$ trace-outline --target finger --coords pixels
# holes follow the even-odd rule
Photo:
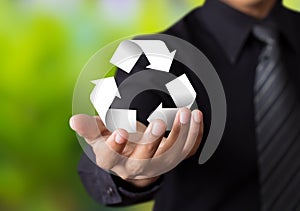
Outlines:
[[[196,153],[197,150],[201,142],[202,137],[203,133],[203,119],[202,112],[198,110],[194,110],[192,113],[192,118],[191,122],[188,136],[184,147],[182,151],[183,154],[187,154],[187,157],[189,157]]]
[[[126,146],[128,135],[127,131],[122,129],[117,129],[119,130],[114,131],[107,139],[106,141],[100,140],[96,142],[93,146],[93,149],[96,156],[96,159],[97,165],[104,169],[109,170],[116,164],[121,157],[122,152]]]
[[[172,129],[168,137],[164,143],[160,146],[156,154],[157,155],[159,155],[165,152],[172,147],[175,142],[179,139],[182,140],[186,140],[188,133],[189,129],[189,125],[191,116],[191,112],[189,109],[185,108],[181,108],[178,112],[176,116],[173,124]]]
[[[126,145],[128,138],[128,132],[126,130],[122,129],[117,129],[117,130],[113,132],[111,136],[106,140],[106,143],[111,149],[112,150],[120,154],[121,154],[123,150]]]
[[[150,123],[143,135],[141,139],[135,148],[130,156],[131,158],[140,159],[144,159],[151,158],[155,153],[162,139],[166,129],[166,124],[161,120],[157,119]]]
[[[88,115],[82,114],[77,114],[79,115],[75,115],[70,118],[70,127],[75,131],[81,136],[85,138],[87,141],[91,141],[95,139],[101,135],[101,134],[104,135],[108,134],[108,131],[99,117],[93,117]]]
[[[129,158],[126,163],[126,167],[128,175],[127,174],[128,178],[133,178],[143,173],[145,169],[150,161],[149,157],[150,158],[152,158],[156,151],[162,139],[166,129],[166,124],[161,120],[157,119],[150,123],[145,132],[140,142],[145,144],[137,144]]]
[[[137,128],[136,133],[130,133],[128,139],[128,141],[129,139],[131,143],[135,143],[138,144],[143,136],[144,133],[147,128],[144,124],[138,121],[137,122],[136,126]]]

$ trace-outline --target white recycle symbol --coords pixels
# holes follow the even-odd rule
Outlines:
[[[110,61],[111,63],[129,74],[143,53],[144,53],[150,63],[150,65],[146,68],[152,68],[146,71],[151,71],[151,69],[167,72],[169,71],[174,58],[176,51],[170,53],[165,43],[159,40],[128,40],[121,42]],[[136,133],[136,110],[126,109],[109,109],[115,97],[121,98],[114,76],[102,79],[91,81],[96,85],[91,94],[90,99],[97,112],[104,123],[109,130],[113,131],[119,128],[122,128],[126,130],[130,133]],[[161,103],[148,118],[148,122],[149,122],[155,119],[162,119],[167,125],[167,130],[171,130],[174,119],[179,108],[184,107],[190,108],[194,102],[196,97],[196,92],[185,74],[183,74],[165,85],[177,108],[163,108]],[[117,119],[117,121],[113,121],[113,119]]]

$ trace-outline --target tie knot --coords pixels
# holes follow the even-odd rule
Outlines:
[[[253,33],[255,37],[261,41],[266,43],[267,44],[274,44],[275,41],[276,43],[278,36],[278,32],[275,26],[271,25],[256,25],[253,29]]]

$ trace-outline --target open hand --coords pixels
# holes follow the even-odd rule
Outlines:
[[[167,138],[164,137],[166,125],[162,120],[155,120],[148,125],[148,127],[139,122],[137,124],[137,134],[128,134],[124,129],[118,129],[112,132],[107,129],[101,119],[97,116],[94,117],[83,114],[74,115],[70,120],[70,127],[85,139],[87,143],[91,146],[95,154],[97,165],[103,169],[112,171],[124,179],[139,187],[143,187],[148,185],[155,181],[161,174],[161,168],[170,170],[176,166],[179,162],[195,153],[200,145],[203,133],[203,120],[202,113],[198,110],[191,111],[186,108],[181,108],[177,113],[171,130]],[[134,140],[133,142],[127,140]],[[166,153],[169,153],[166,157]]]

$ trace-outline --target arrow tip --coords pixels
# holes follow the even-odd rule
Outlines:
[[[90,82],[96,85],[98,84],[99,80],[93,80],[91,81]]]
[[[121,96],[119,91],[118,89],[115,95],[117,97],[121,99]]]
[[[151,113],[147,119],[147,120],[149,123],[154,120],[156,116],[158,111],[162,109],[162,103],[160,103],[156,109]]]
[[[162,103],[160,103],[160,104],[155,110],[163,109],[162,108]]]
[[[171,52],[170,55],[171,56],[174,58],[176,51],[177,50],[175,50]]]

